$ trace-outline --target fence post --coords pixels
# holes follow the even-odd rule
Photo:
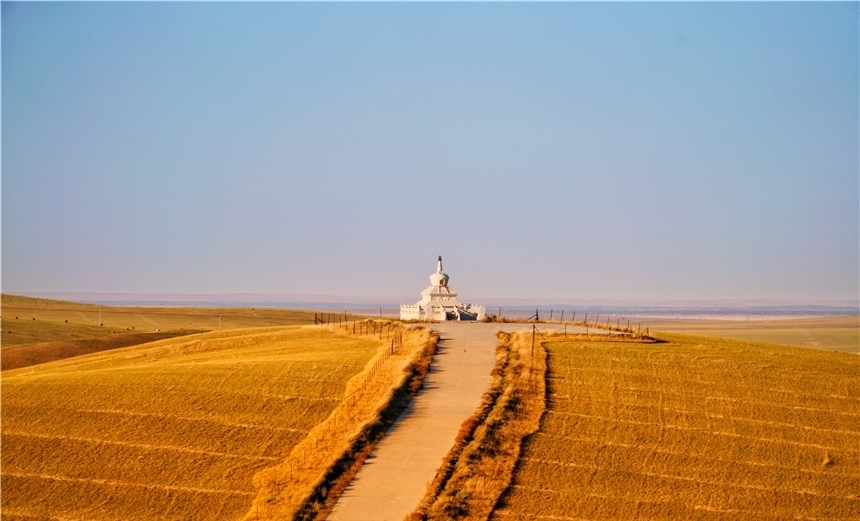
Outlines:
[[[535,335],[536,327],[537,326],[533,325],[533,331],[532,340],[531,353],[532,359],[534,355]]]

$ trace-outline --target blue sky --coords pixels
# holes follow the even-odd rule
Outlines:
[[[208,293],[291,293],[377,296],[418,294],[441,253],[452,284],[464,296],[541,298],[674,299],[857,299],[860,282],[860,112],[858,3],[546,3],[540,4],[2,3],[2,290],[15,293],[54,291]]]

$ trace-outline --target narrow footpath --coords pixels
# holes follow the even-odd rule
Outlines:
[[[455,440],[461,425],[475,412],[491,382],[491,372],[495,363],[496,333],[500,330],[510,331],[531,330],[531,324],[509,324],[462,322],[449,322],[429,325],[440,334],[439,351],[435,357],[423,388],[385,436],[378,444],[337,503],[327,519],[331,521],[401,521],[417,506]],[[562,330],[560,325],[541,325],[542,330]],[[570,327],[569,332],[578,332],[580,328]]]
[[[402,521],[417,505],[424,495],[426,487],[433,479],[444,457],[454,444],[460,426],[475,411],[490,383],[490,374],[495,363],[496,333],[502,324],[456,322],[431,325],[440,335],[439,349],[421,391],[376,447],[335,506],[328,519],[332,521]]]

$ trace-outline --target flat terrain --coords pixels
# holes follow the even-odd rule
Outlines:
[[[852,520],[860,518],[860,360],[857,355],[779,345],[664,333],[667,344],[644,344],[605,342],[548,342],[547,407],[539,431],[527,438],[511,484],[491,518],[498,520],[543,519],[575,520],[642,519],[825,519]]]
[[[384,343],[377,339],[344,334],[329,328],[284,327],[199,334],[3,372],[2,394],[2,520],[27,519],[152,520],[237,519],[247,513],[258,493],[252,479],[259,470],[280,464],[301,441],[341,403],[351,379],[362,372]]]
[[[653,331],[666,331],[774,343],[856,353],[860,353],[860,315],[852,316],[768,320],[718,320],[696,319],[642,319],[642,327],[648,326]]]

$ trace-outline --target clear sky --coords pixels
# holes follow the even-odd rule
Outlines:
[[[16,293],[55,291],[209,293],[291,293],[381,296],[419,294],[441,253],[453,287],[464,297],[688,299],[857,299],[860,282],[860,139],[858,3],[543,3],[539,4],[49,3],[2,3],[2,291]]]

